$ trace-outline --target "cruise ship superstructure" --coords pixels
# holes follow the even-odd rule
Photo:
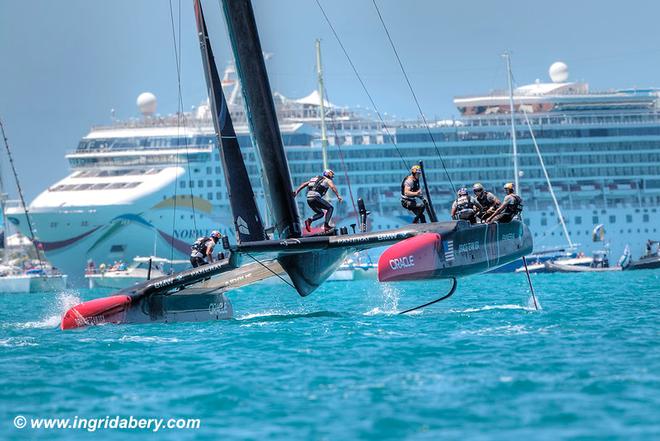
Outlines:
[[[162,117],[155,114],[155,96],[143,93],[138,100],[143,117],[92,129],[67,156],[72,173],[43,191],[30,205],[38,237],[52,263],[80,281],[88,259],[98,263],[153,254],[176,259],[187,257],[193,239],[216,228],[232,237],[228,200],[207,104],[185,114]],[[590,235],[594,224],[605,224],[612,253],[620,253],[626,244],[640,253],[647,238],[658,237],[660,198],[660,134],[659,91],[653,88],[591,92],[586,83],[570,82],[562,71],[552,72],[553,82],[528,84],[514,90],[521,194],[525,201],[524,219],[534,233],[537,250],[566,244],[531,139],[524,112],[539,145],[572,238],[586,253],[594,247]],[[371,229],[388,229],[410,222],[411,216],[399,205],[400,182],[407,173],[397,148],[408,165],[423,159],[439,219],[447,220],[453,195],[426,127],[418,121],[387,121],[387,126],[366,114],[324,102],[329,145],[327,155],[341,194],[348,195],[347,175],[355,197],[362,197],[372,213]],[[432,122],[430,130],[454,184],[465,187],[480,181],[487,189],[501,195],[501,186],[513,178],[509,98],[507,91],[453,99],[461,118]],[[320,96],[315,92],[297,101],[274,93],[294,186],[322,172]],[[259,167],[252,147],[238,85],[231,65],[222,82],[257,197],[262,202]],[[345,203],[337,206],[336,218],[343,226],[356,222],[349,196]],[[23,232],[28,228],[19,208],[8,206],[7,217]],[[303,198],[299,198],[301,213],[309,213]]]

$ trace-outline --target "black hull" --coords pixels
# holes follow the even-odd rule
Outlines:
[[[642,258],[639,260],[631,262],[630,265],[625,268],[625,270],[655,269],[660,268],[660,256],[652,256],[650,257]]]
[[[414,237],[402,241],[388,248],[380,257],[378,267],[379,281],[398,281],[428,279],[442,279],[463,277],[488,271],[516,260],[532,251],[533,241],[528,229],[520,220],[504,224],[478,224],[472,225],[463,221],[429,224],[424,228],[424,232]]]
[[[155,295],[140,299],[127,310],[124,318],[123,323],[160,323],[183,322],[192,322],[230,319],[233,315],[233,309],[231,303],[225,294],[219,293],[197,294],[176,293],[168,295]]]

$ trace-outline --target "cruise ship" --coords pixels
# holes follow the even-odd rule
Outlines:
[[[166,116],[156,114],[156,97],[146,92],[137,99],[141,117],[93,128],[67,156],[71,174],[42,191],[29,205],[37,236],[51,262],[81,282],[86,262],[130,261],[134,256],[152,254],[175,259],[186,258],[195,238],[216,229],[232,237],[228,199],[208,105],[203,103],[190,112]],[[658,237],[660,200],[660,89],[628,89],[593,92],[586,83],[568,81],[566,65],[554,63],[549,82],[537,82],[513,89],[514,117],[517,136],[520,192],[525,202],[524,220],[533,231],[536,251],[567,244],[530,136],[532,132],[538,143],[572,239],[586,253],[604,245],[591,243],[592,226],[604,223],[611,252],[617,256],[628,243],[634,253],[641,253],[646,239]],[[341,194],[349,195],[349,182],[354,199],[363,198],[372,214],[370,229],[392,228],[410,222],[411,216],[399,204],[400,183],[407,173],[406,166],[423,159],[439,220],[448,220],[453,194],[440,160],[440,154],[456,187],[481,182],[489,190],[501,196],[503,183],[513,180],[512,136],[509,91],[494,91],[489,94],[454,98],[460,118],[430,122],[430,128],[420,121],[382,120],[363,112],[322,102],[318,91],[300,99],[290,99],[276,92],[274,96],[294,186],[321,172],[323,160],[321,108],[327,125],[327,158]],[[252,146],[235,71],[231,65],[225,71],[223,85],[254,189],[267,221],[258,163]],[[357,223],[350,196],[338,205],[335,217],[339,225]],[[27,234],[25,218],[18,206],[7,205],[7,219]],[[306,216],[310,212],[301,196],[298,207]]]

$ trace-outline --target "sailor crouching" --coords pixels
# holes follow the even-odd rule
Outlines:
[[[482,222],[489,218],[501,204],[501,201],[493,193],[486,191],[481,183],[475,183],[473,186],[473,191],[478,203],[482,206],[482,209],[477,215]]]
[[[424,214],[426,205],[422,196],[422,192],[419,180],[421,173],[421,168],[418,164],[411,167],[411,174],[404,179],[401,184],[401,205],[408,210],[412,212],[415,216],[412,223],[426,223],[426,218]]]
[[[469,195],[466,188],[460,188],[457,193],[457,198],[454,202],[451,209],[451,217],[455,220],[466,220],[473,224],[476,222],[477,213],[483,211],[483,207],[477,200],[477,199]]]
[[[488,223],[498,222],[499,223],[507,223],[517,218],[519,219],[523,209],[523,202],[521,197],[515,193],[515,187],[513,183],[506,183],[503,188],[504,188],[506,195],[501,204],[487,220]]]
[[[209,237],[199,237],[191,247],[190,262],[194,268],[210,263],[214,262],[213,253],[214,247],[221,238],[221,234],[217,231],[213,231]]]
[[[329,188],[335,193],[339,202],[344,201],[339,194],[333,180],[335,174],[333,170],[328,169],[324,171],[322,176],[317,176],[312,178],[308,181],[303,183],[292,193],[295,198],[305,187],[307,190],[306,196],[308,206],[312,209],[315,214],[311,217],[305,220],[305,229],[311,233],[311,224],[325,216],[324,227],[325,232],[331,231],[332,227],[330,222],[332,218],[334,207],[324,197]]]

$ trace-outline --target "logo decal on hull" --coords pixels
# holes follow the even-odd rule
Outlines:
[[[453,240],[448,240],[450,241],[444,241],[443,244],[443,249],[446,261],[453,261],[454,259],[454,253]]]
[[[410,256],[398,258],[390,259],[389,261],[389,265],[392,270],[396,270],[408,268],[415,266],[414,257],[415,256],[411,255]]]
[[[459,244],[458,251],[460,253],[467,253],[471,251],[475,251],[480,249],[480,245],[478,241],[473,241],[475,242],[469,242],[461,244]]]

